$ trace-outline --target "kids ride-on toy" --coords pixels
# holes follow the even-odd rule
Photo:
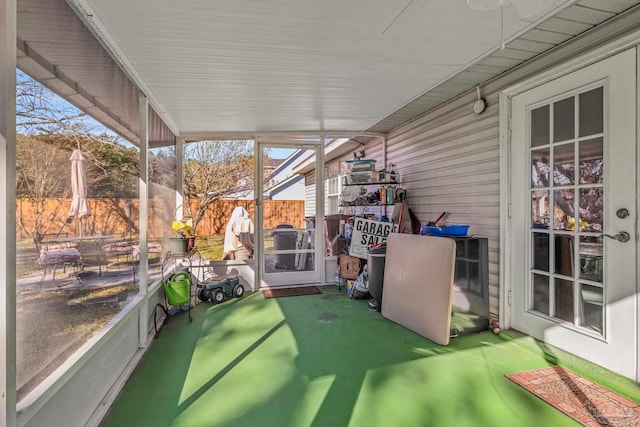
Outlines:
[[[198,299],[202,301],[210,300],[214,304],[220,303],[224,301],[226,297],[234,297],[239,298],[243,296],[245,290],[243,285],[239,283],[239,280],[237,276],[217,276],[197,284],[198,290],[197,295]]]

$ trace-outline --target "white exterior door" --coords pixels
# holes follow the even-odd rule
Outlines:
[[[311,157],[315,159],[317,167],[322,167],[323,145],[319,143],[277,143],[260,141],[257,145],[257,170],[256,181],[257,225],[262,231],[257,233],[257,258],[259,265],[257,277],[259,287],[293,286],[302,284],[319,283],[321,279],[321,270],[324,266],[322,231],[322,224],[318,230],[314,221],[306,221],[304,217],[304,208],[295,212],[287,210],[286,206],[280,204],[272,205],[270,198],[278,199],[279,195],[273,195],[279,190],[283,193],[295,176],[294,170],[289,170],[279,173],[267,164],[270,159],[269,152],[275,149],[292,154],[302,151],[301,158]],[[297,194],[288,189],[285,200],[279,202],[289,201],[306,202],[305,197],[304,185],[301,185]],[[323,209],[323,204],[317,199],[323,197],[322,189],[316,192],[315,206]]]
[[[637,205],[636,172],[637,162],[636,147],[637,129],[636,49],[631,49],[512,97],[511,111],[512,117],[510,187],[511,212],[508,263],[510,268],[511,306],[511,323],[512,327],[630,378],[638,380],[638,336],[636,231]]]

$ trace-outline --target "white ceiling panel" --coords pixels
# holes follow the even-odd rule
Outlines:
[[[499,48],[502,37],[507,41],[542,21],[534,21],[551,11],[556,12],[574,1],[558,0],[532,18],[522,19],[509,2],[504,7],[504,20],[501,26],[501,9],[475,10],[464,0],[281,0],[249,1],[193,0],[189,1],[149,0],[67,0],[89,12],[83,19],[90,21],[117,56],[124,59],[126,70],[149,95],[159,113],[182,135],[228,132],[303,131],[336,130],[359,131],[368,129],[447,79]],[[529,55],[505,52],[505,58],[486,59],[475,70],[480,73],[495,69],[501,71]],[[555,30],[563,33],[567,24],[563,21]]]

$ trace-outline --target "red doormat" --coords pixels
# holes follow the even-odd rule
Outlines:
[[[552,367],[506,375],[506,377],[518,384],[541,399],[585,426],[640,426],[640,405],[612,391],[590,381],[562,367]]]
[[[318,294],[323,293],[315,286],[307,286],[303,287],[288,288],[272,289],[266,289],[262,291],[265,298],[275,298],[292,296],[296,296]]]

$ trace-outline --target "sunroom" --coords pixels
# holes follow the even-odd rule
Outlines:
[[[487,238],[487,305],[492,324],[503,330],[514,330],[632,382],[640,382],[640,326],[637,243],[640,46],[640,8],[638,0],[507,0],[304,2],[135,2],[87,0],[5,0],[0,7],[2,35],[2,184],[5,196],[2,225],[6,243],[0,246],[2,277],[1,426],[99,425],[134,371],[154,350],[156,305],[165,299],[160,279],[168,272],[165,256],[173,221],[201,214],[198,235],[223,235],[226,221],[236,206],[246,210],[254,223],[254,253],[247,259],[223,260],[220,253],[187,260],[195,271],[237,275],[254,303],[265,289],[333,284],[336,267],[335,237],[348,162],[359,156],[396,175],[407,205],[423,225],[446,211],[448,223],[469,225],[469,234]],[[46,340],[27,348],[21,334],[38,330],[38,324],[24,323],[24,302],[53,296],[62,280],[56,267],[36,266],[38,251],[77,241],[83,261],[63,262],[76,291],[92,283],[127,283],[124,297],[109,295],[117,307],[80,342],[65,344],[65,351],[49,355]],[[61,142],[62,151],[47,151],[40,135],[39,145],[25,146],[17,84],[31,82],[60,98],[52,105],[69,105],[101,124],[115,151],[107,153],[92,137]],[[45,162],[55,157],[67,161],[73,148],[84,149],[89,174],[102,171],[106,178],[92,182],[102,195],[89,201],[91,220],[63,223],[72,198],[62,189],[24,199],[26,158],[54,183],[63,172]],[[227,169],[212,177],[235,184],[225,195],[215,187],[191,188],[185,176],[204,176],[205,170],[196,168],[200,147],[225,147]],[[22,218],[36,200],[63,213],[40,215],[40,229]],[[98,261],[91,280],[82,280],[83,265],[90,265],[92,255]],[[288,247],[291,232],[305,235],[305,247]],[[238,304],[223,303],[225,315],[249,312]],[[181,312],[169,327],[192,328]],[[124,259],[104,248],[127,247]],[[119,168],[103,165],[118,152]],[[278,331],[266,330],[264,340]],[[206,313],[201,305],[193,316]]]

